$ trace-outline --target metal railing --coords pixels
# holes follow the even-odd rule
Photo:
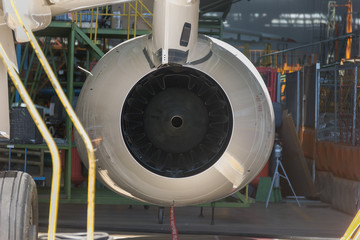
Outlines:
[[[360,95],[358,92],[360,76],[359,65],[357,64],[352,64],[344,66],[339,65],[334,67],[317,70],[317,83],[319,87],[317,98],[318,99],[316,109],[318,117],[317,128],[317,139],[322,140],[344,143],[356,146],[360,144]]]
[[[88,196],[87,239],[89,240],[93,239],[94,231],[94,209],[95,187],[95,160],[94,149],[91,141],[75,113],[53,71],[51,67],[31,30],[24,22],[20,16],[16,8],[13,0],[9,0],[13,9],[17,19],[26,35],[38,58],[64,107],[75,127],[85,144],[87,150],[89,162]],[[33,119],[43,136],[48,146],[51,153],[53,164],[53,170],[51,191],[49,217],[48,239],[54,240],[56,231],[59,195],[61,170],[60,172],[61,166],[58,148],[45,124],[37,111],[35,106],[15,69],[12,65],[4,49],[0,43],[0,54],[8,72],[26,105]]]
[[[130,37],[136,37],[139,20],[140,18],[148,29],[152,29],[152,20],[153,14],[149,7],[144,4],[142,0],[140,0],[133,3],[121,3],[121,9],[112,9],[112,6],[98,7],[97,8],[84,11],[80,11],[72,13],[72,21],[76,23],[81,28],[85,27],[90,29],[90,37],[95,43],[97,40],[97,35],[99,26],[99,22],[110,21],[118,20],[120,22],[121,17],[122,18],[126,19],[127,25],[121,27],[127,30],[127,39],[130,39]],[[117,23],[115,28],[121,28],[119,23]]]
[[[249,60],[257,66],[265,67],[276,68],[278,72],[283,73],[287,73],[299,71],[303,68],[304,65],[311,65],[316,63],[317,57],[316,53],[300,51],[285,52],[285,53],[269,55],[270,54],[278,52],[277,50],[245,50],[243,46],[238,48],[249,58]]]

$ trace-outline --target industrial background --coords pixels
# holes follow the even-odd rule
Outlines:
[[[257,178],[233,196],[211,203],[175,209],[180,239],[290,239],[337,239],[343,236],[360,207],[360,91],[360,0],[317,1],[275,0],[200,0],[199,33],[223,40],[239,50],[252,62],[263,78],[273,103],[276,119],[276,134],[275,147],[266,165]],[[122,42],[152,32],[153,0],[143,0],[130,3],[117,4],[55,16],[49,27],[34,33],[45,55],[74,109],[81,90],[87,77],[104,54]],[[81,161],[74,139],[75,130],[30,43],[15,43],[20,77],[51,133],[60,151],[61,164],[61,181],[58,232],[84,232],[86,227],[87,182],[87,167]],[[0,170],[16,170],[30,173],[37,185],[39,208],[39,228],[40,236],[47,232],[52,171],[51,154],[13,83],[9,79],[9,100],[11,131],[10,140],[0,140]],[[120,196],[107,189],[100,182],[96,182],[96,197],[95,230],[111,233],[115,239],[170,239],[171,226],[169,220],[170,212],[168,208],[149,205]],[[280,183],[272,182],[280,173]]]

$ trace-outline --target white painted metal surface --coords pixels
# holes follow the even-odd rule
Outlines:
[[[8,93],[8,86],[7,69],[2,62],[0,64],[0,121],[0,138],[9,138],[10,136],[9,110]],[[6,25],[3,12],[0,8],[0,42],[3,47],[7,49],[7,53],[11,61],[12,66],[17,70],[17,64],[13,38],[11,29]]]
[[[162,48],[162,64],[168,64],[168,53],[169,49],[176,49],[185,52],[192,50],[195,46],[197,41],[198,31],[199,5],[200,0],[175,0],[169,1],[155,0],[154,9],[155,14],[153,20],[153,39],[152,43],[153,45],[152,52],[155,53]],[[188,23],[190,30],[188,29],[190,37],[189,42],[183,46],[179,45],[182,36],[184,25]]]
[[[34,31],[46,28],[50,24],[52,15],[51,14],[51,10],[48,4],[47,0],[18,0],[13,2],[14,3],[26,25],[32,30]],[[2,0],[2,8],[4,12],[5,20],[7,24],[10,28],[14,30],[16,39],[20,42],[24,42],[28,41],[25,32],[22,28],[21,24],[19,23],[9,0]]]
[[[267,161],[273,145],[274,129],[274,117],[270,99],[265,86],[259,74],[247,58],[234,48],[221,41],[205,37],[198,39],[198,45],[188,62],[192,62],[206,56],[210,49],[214,54],[207,60],[200,64],[187,66],[208,74],[222,87],[230,102],[233,115],[233,133],[229,144],[225,152],[215,164],[203,172],[196,175],[184,178],[169,178],[155,174],[144,168],[133,158],[124,142],[120,123],[124,102],[128,94],[135,84],[147,74],[156,70],[151,68],[143,53],[143,49],[152,44],[146,35],[120,45],[109,52],[96,66],[93,71],[93,77],[89,76],[78,101],[77,111],[92,139],[102,139],[97,147],[96,156],[98,160],[98,173],[103,182],[115,191],[130,197],[159,205],[172,205],[181,206],[216,200],[233,193],[247,184],[258,174]],[[81,144],[79,146],[79,154],[83,157]]]
[[[7,71],[5,67],[1,62],[0,65],[0,114],[0,139],[3,138],[10,138],[10,131],[9,112],[8,91]]]
[[[271,151],[274,137],[274,116],[269,95],[261,77],[249,60],[236,49],[225,43],[215,39],[197,36],[198,26],[198,0],[156,0],[155,4],[154,31],[152,35],[136,38],[120,45],[110,51],[96,66],[84,86],[78,103],[77,112],[87,131],[96,144],[97,170],[102,181],[116,192],[140,200],[159,205],[172,205],[181,206],[211,201],[222,198],[235,192],[251,181],[260,171],[267,161]],[[162,176],[148,170],[136,161],[125,143],[121,123],[123,106],[130,91],[144,76],[157,71],[158,67],[168,64],[177,64],[204,74],[215,80],[227,97],[232,115],[232,128],[231,135],[224,151],[214,164],[194,175],[179,178]],[[113,3],[119,3],[128,1],[84,0],[17,0],[17,4],[23,4],[21,13],[33,30],[41,29],[49,24],[51,16],[77,10]],[[19,41],[23,39],[21,30],[8,6],[8,0],[2,0],[6,23],[14,30]],[[81,157],[86,160],[85,150],[77,136],[76,140]]]

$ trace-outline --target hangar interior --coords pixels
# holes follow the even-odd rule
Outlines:
[[[58,239],[340,239],[360,239],[359,201],[360,197],[360,92],[360,2],[355,0],[320,1],[248,0],[214,0],[172,1],[199,5],[194,14],[188,9],[175,9],[171,0],[140,0],[117,3],[110,1],[89,9],[85,7],[52,16],[47,27],[34,32],[34,38],[41,50],[37,49],[32,40],[18,41],[16,32],[14,42],[17,73],[1,47],[0,55],[9,74],[0,89],[5,99],[0,106],[10,126],[9,138],[0,136],[0,228],[10,228],[0,239],[53,239],[51,231],[58,232]],[[11,227],[1,209],[9,208],[12,215],[12,189],[21,189],[21,178],[37,183],[31,193],[37,197],[31,204],[30,225]],[[74,233],[90,231],[109,233],[92,237],[74,238]],[[181,33],[179,49],[175,49],[171,44],[177,32]],[[42,129],[33,112],[36,108],[47,130]],[[25,230],[26,238],[16,238],[17,227]],[[75,109],[80,121],[69,114],[70,105]],[[171,14],[191,20],[178,23]],[[46,131],[52,136],[54,147],[47,141]],[[160,34],[165,35],[163,49],[154,47],[162,44]],[[9,178],[14,179],[11,190],[7,190]],[[91,152],[86,142],[84,135],[89,136]],[[20,90],[16,75],[25,88]],[[70,104],[64,108],[64,95]],[[6,15],[0,20],[9,25]],[[31,108],[27,101],[34,102],[35,108]],[[192,42],[194,34],[198,35],[196,43]],[[59,192],[54,191],[55,184],[59,184]],[[169,122],[161,118],[170,115]],[[81,121],[85,130],[77,127]],[[40,50],[45,58],[38,58]],[[55,6],[61,1],[50,1]]]

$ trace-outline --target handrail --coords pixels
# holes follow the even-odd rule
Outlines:
[[[97,31],[99,27],[98,24],[98,20],[100,16],[119,16],[127,17],[128,22],[127,27],[127,38],[130,38],[131,23],[130,21],[131,17],[134,17],[134,26],[133,37],[136,37],[137,23],[137,18],[140,17],[149,28],[152,29],[152,25],[142,14],[147,13],[153,17],[153,13],[149,9],[141,0],[137,0],[139,1],[135,1],[135,4],[129,3],[123,3],[123,7],[124,13],[116,14],[118,13],[108,13],[108,6],[105,6],[107,12],[103,13],[99,13],[99,7],[90,9],[89,12],[84,13],[82,12],[74,12],[72,15],[72,21],[78,24],[79,27],[82,27],[82,18],[84,15],[88,15],[91,17],[90,22],[90,39],[96,43],[97,37]],[[94,25],[94,15],[95,17],[95,28]],[[94,13],[94,9],[96,9],[96,13]],[[139,12],[139,8],[141,9]],[[143,9],[145,10],[143,13]],[[93,37],[94,34],[94,39]]]
[[[97,32],[98,26],[99,12],[99,8],[97,6],[96,16],[95,25],[94,40],[95,45],[97,41]],[[92,28],[92,25],[91,26]]]
[[[141,7],[145,9],[152,17],[153,15],[153,14],[147,7],[143,2],[142,0],[137,1],[140,3]]]
[[[66,96],[52,69],[40,47],[35,37],[32,32],[27,25],[25,25],[16,8],[14,2],[14,0],[10,0],[13,9],[15,13],[17,19],[25,32],[43,67],[58,96],[75,127],[85,144],[87,150],[89,162],[88,192],[88,198],[87,221],[87,239],[92,240],[94,233],[94,210],[95,188],[95,160],[94,149],[91,141],[85,130],[73,109]],[[52,225],[54,226],[49,226],[49,239],[54,240],[55,238],[56,225]],[[56,215],[52,215],[53,219],[49,219],[49,225],[56,221]]]
[[[0,44],[0,56],[3,62],[7,67],[7,71],[20,95],[24,102],[41,134],[44,138],[49,148],[51,154],[52,160],[53,169],[51,190],[50,203],[49,220],[49,239],[55,240],[55,235],[57,222],[58,204],[60,184],[61,169],[61,165],[58,148],[49,131],[37,110],[21,80],[16,71],[13,67],[1,43]],[[53,236],[52,239],[50,236]]]
[[[360,222],[360,209],[359,211],[348,228],[344,235],[341,239],[342,240],[359,239],[360,235],[360,228],[359,230]]]
[[[146,10],[151,16],[153,16],[152,12],[144,5],[142,1],[136,1],[136,5],[135,7],[131,4],[129,3],[133,9],[134,9],[136,14],[135,13],[135,17],[138,16],[147,24],[150,29],[152,29],[152,25],[144,18],[142,12],[139,12],[138,10],[137,3],[140,3],[140,6]]]
[[[128,7],[128,14],[127,18],[128,16],[128,20],[127,35],[127,39],[130,39],[130,26],[131,10],[131,5],[129,2]],[[134,35],[136,35],[136,29],[134,29]],[[123,8],[126,9],[125,7]],[[125,2],[124,5],[125,6]]]
[[[134,21],[134,29],[133,36],[135,39],[137,32],[137,16],[139,15],[135,14]],[[129,2],[129,16],[130,14],[131,9],[132,7],[135,11],[136,12],[137,12],[138,4],[137,0],[135,3],[135,7],[131,4]],[[129,20],[128,27],[130,22]],[[127,31],[130,32],[130,30]]]

